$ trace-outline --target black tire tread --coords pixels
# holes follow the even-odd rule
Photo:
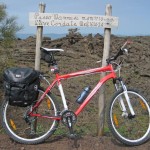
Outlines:
[[[114,129],[112,125],[111,120],[110,114],[111,106],[114,100],[117,96],[118,95],[123,92],[122,88],[121,90],[117,91],[112,98],[109,104],[108,103],[107,114],[107,120],[108,126],[112,133],[115,138],[122,143],[129,146],[135,146],[140,145],[144,143],[149,139],[149,135],[142,140],[138,142],[132,142],[126,141],[118,136]],[[132,91],[137,93],[143,97],[148,104],[148,102],[137,90],[131,89],[127,89],[127,91]]]
[[[33,144],[33,145],[42,143],[43,142],[49,138],[55,131],[56,130],[58,125],[59,125],[59,121],[56,121],[56,124],[53,130],[51,130],[51,132],[46,136],[41,139],[34,141],[24,141],[17,138],[11,134],[9,130],[8,130],[4,121],[3,122],[3,117],[1,120],[3,128],[4,128],[6,132],[9,136],[10,138],[19,143],[24,144]],[[57,102],[56,99],[55,99],[53,94],[49,92],[48,95],[51,97],[55,104],[57,110],[59,111],[59,107]],[[1,116],[5,116],[3,114],[3,110],[7,102],[8,101],[4,100],[1,107]],[[39,89],[42,90],[43,92],[43,89]]]

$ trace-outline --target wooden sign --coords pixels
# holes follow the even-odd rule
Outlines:
[[[85,14],[69,14],[51,13],[36,13],[32,12],[34,13],[29,13],[29,22],[30,26],[56,26],[61,27],[65,26],[82,27],[96,27],[109,28],[118,27],[118,17],[108,16],[93,15]]]

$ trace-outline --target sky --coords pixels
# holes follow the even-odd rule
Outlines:
[[[18,24],[22,25],[25,27],[19,33],[36,34],[36,27],[30,26],[29,25],[29,12],[38,12],[39,10],[39,3],[41,2],[46,4],[46,7],[45,12],[48,13],[57,13],[84,14],[101,15],[105,15],[105,8],[107,4],[111,4],[112,6],[112,16],[119,17],[119,24],[118,28],[114,28],[111,30],[112,34],[119,35],[150,35],[150,4],[150,0],[1,0],[0,3],[4,3],[7,7],[7,11],[8,15],[12,16],[16,16]],[[69,28],[65,27],[44,27],[44,34],[56,33],[57,34],[67,33]],[[97,33],[103,34],[104,30],[103,28],[90,28],[80,27],[80,32],[85,34],[92,33],[94,34]]]

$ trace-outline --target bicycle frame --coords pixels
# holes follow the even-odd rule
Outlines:
[[[75,77],[84,76],[86,75],[99,73],[106,72],[110,72],[106,76],[99,80],[98,84],[97,84],[84,101],[77,109],[75,112],[76,115],[79,115],[80,113],[89,102],[91,99],[96,93],[105,82],[110,79],[114,79],[116,78],[116,74],[111,64],[108,65],[104,67],[97,68],[91,69],[86,70],[72,73],[63,75],[56,74],[56,78],[54,80],[51,85],[50,84],[44,93],[41,97],[39,101],[33,106],[32,110],[29,114],[29,115],[39,117],[47,118],[56,120],[60,120],[62,118],[55,116],[56,117],[48,116],[43,116],[39,114],[33,114],[33,112],[40,104],[45,96],[56,84],[57,83],[61,96],[64,107],[64,110],[68,110],[68,108],[65,97],[62,86],[61,81],[62,80],[63,80]]]

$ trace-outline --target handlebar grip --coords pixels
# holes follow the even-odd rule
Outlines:
[[[121,51],[127,44],[131,44],[132,42],[133,41],[127,40],[121,48]]]
[[[120,49],[116,55],[112,57],[111,57],[106,60],[108,64],[112,61],[117,59],[119,56],[125,54],[123,53],[128,53],[128,50],[123,48],[128,44],[131,44],[133,42],[129,40],[128,39]]]

